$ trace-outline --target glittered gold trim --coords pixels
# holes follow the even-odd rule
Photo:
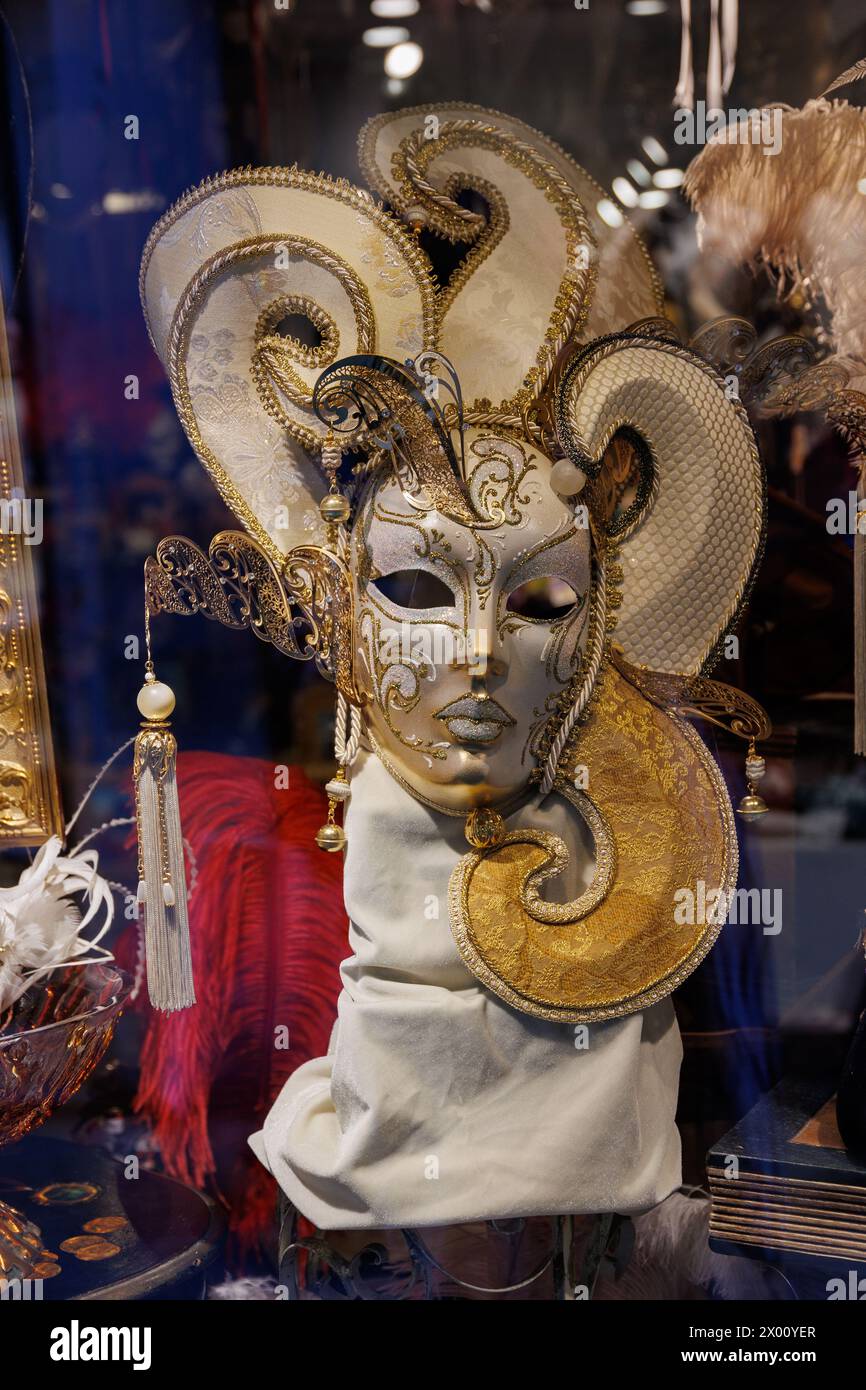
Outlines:
[[[445,204],[453,201],[427,183],[425,176],[428,165],[445,151],[472,147],[490,150],[520,172],[554,205],[565,236],[565,272],[561,278],[543,339],[517,393],[500,404],[500,409],[520,412],[541,392],[566,341],[579,333],[588,315],[596,277],[596,264],[582,265],[581,248],[595,248],[596,241],[578,195],[565,178],[533,147],[493,126],[474,120],[458,120],[444,124],[436,139],[425,140],[423,130],[411,132],[401,143],[391,159],[400,192],[393,198],[398,209],[404,212],[419,201],[433,229],[455,240],[465,235],[466,218],[450,212]],[[503,236],[501,193],[492,203],[493,220],[476,255],[456,273],[456,286],[448,286],[445,304],[440,303],[440,323],[444,323],[445,312],[461,287]],[[472,174],[465,175],[464,182],[471,186]],[[494,185],[486,183],[489,195]]]
[[[201,615],[237,630],[247,629],[288,657],[305,661],[314,660],[322,676],[335,681],[339,690],[351,703],[359,702],[353,679],[353,599],[349,574],[341,558],[320,546],[298,546],[274,562],[255,539],[243,533],[227,530],[214,536],[206,553],[185,536],[164,536],[144,566],[145,594],[148,614]]]
[[[261,167],[247,166],[212,176],[188,190],[168,208],[151,230],[144,247],[139,275],[139,293],[151,341],[156,351],[147,308],[145,282],[152,255],[161,237],[175,222],[192,208],[213,195],[236,187],[259,186],[296,189],[316,193],[352,207],[397,244],[416,280],[422,301],[424,348],[438,347],[437,335],[436,282],[428,259],[401,221],[390,214],[365,191],[354,186],[344,179],[334,179],[324,174],[313,174],[295,166]]]
[[[396,112],[386,112],[373,117],[365,123],[358,135],[358,156],[359,166],[365,180],[380,196],[393,205],[405,217],[405,212],[396,202],[396,191],[376,162],[375,153],[378,134],[382,128],[398,118],[413,116],[424,118],[431,114],[470,112],[482,117],[491,117],[504,121],[514,119],[496,109],[468,102],[445,102],[402,108]],[[524,122],[520,123],[539,145],[541,152],[551,151],[581,178],[586,180],[599,198],[617,203],[616,197],[602,186],[555,141],[545,134]],[[628,211],[618,204],[623,216],[623,224],[632,238],[644,262],[660,316],[664,314],[665,303],[664,288],[659,274],[641,237],[629,220]]]

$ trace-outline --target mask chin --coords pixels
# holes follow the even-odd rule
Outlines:
[[[450,814],[463,815],[480,806],[501,807],[520,800],[529,792],[530,775],[527,770],[518,780],[497,778],[497,759],[494,752],[454,746],[449,751],[446,763],[442,763],[442,780],[432,775],[423,775],[418,766],[418,760],[405,757],[401,746],[387,731],[383,737],[377,716],[371,717],[368,706],[367,717],[368,736],[375,752],[391,775],[417,798],[437,810]]]

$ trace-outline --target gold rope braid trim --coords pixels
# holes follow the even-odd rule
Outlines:
[[[531,146],[493,127],[474,120],[459,120],[443,125],[436,140],[426,140],[420,130],[406,137],[392,157],[394,175],[401,187],[402,205],[430,197],[441,203],[441,194],[424,178],[429,163],[444,152],[474,147],[489,150],[518,170],[554,205],[565,234],[567,268],[558,289],[543,342],[537,350],[535,362],[527,371],[521,388],[511,398],[502,402],[499,409],[520,411],[540,393],[566,340],[579,332],[587,318],[597,275],[595,262],[584,267],[580,264],[579,247],[594,248],[598,245],[578,196],[566,179]],[[470,257],[454,274],[444,306],[440,295],[440,325],[444,320],[445,311],[473,273],[500,241],[504,231],[497,218],[474,259]],[[430,220],[433,228],[454,241],[463,235],[463,218],[455,225],[445,214],[434,212]],[[462,177],[470,187],[473,175],[468,172]]]
[[[274,382],[298,408],[312,411],[312,390],[291,368],[289,359],[294,355],[320,356],[308,365],[325,367],[337,357],[334,350],[326,360],[322,360],[322,349],[306,349],[270,333],[277,303],[292,301],[298,305],[309,304],[317,313],[310,318],[322,330],[323,320],[328,320],[336,336],[336,325],[327,313],[313,301],[287,293],[266,308],[257,321],[251,372],[264,410],[282,425],[289,435],[311,454],[320,453],[324,446],[326,433],[322,427],[317,431],[288,415],[273,388]],[[374,309],[366,287],[347,262],[320,244],[304,237],[268,237],[264,250],[286,247],[287,254],[302,256],[332,274],[345,292],[354,314],[357,337],[356,352],[373,352],[377,343]],[[252,238],[231,248],[232,252],[253,244]],[[194,280],[187,293],[194,295]],[[195,280],[206,271],[204,265]]]
[[[216,193],[244,186],[264,186],[313,192],[347,205],[360,213],[397,244],[417,282],[421,296],[425,349],[438,347],[436,298],[437,285],[429,260],[400,220],[391,214],[364,190],[356,187],[344,179],[334,179],[322,173],[314,174],[300,169],[296,166],[260,167],[246,166],[212,176],[183,193],[160,218],[151,230],[144,247],[139,275],[139,293],[151,342],[157,351],[150,325],[145,294],[146,275],[155,247],[165,232],[188,211]]]
[[[254,331],[254,338],[257,343],[264,345],[263,339],[290,350],[296,361],[309,369],[322,368],[336,359],[340,340],[336,322],[331,314],[310,297],[294,293],[285,293],[279,295],[260,312]],[[293,314],[307,317],[319,332],[321,337],[320,345],[314,347],[303,343],[295,336],[274,334],[272,331],[282,319]],[[313,393],[306,392],[310,399]]]
[[[245,238],[218,252],[205,261],[188,285],[176,307],[168,335],[168,372],[180,418],[198,454],[198,445],[206,449],[197,425],[186,378],[186,359],[193,313],[211,282],[230,266],[284,247],[289,255],[302,256],[333,275],[345,292],[354,312],[360,351],[373,350],[376,335],[374,311],[367,289],[348,264],[319,243],[298,236],[271,234]],[[324,444],[324,430],[320,433],[287,415],[268,380],[268,366],[259,360],[261,344],[257,341],[251,365],[252,376],[265,411],[279,422],[291,437],[310,453],[319,453]],[[212,454],[204,465],[222,469]]]
[[[375,160],[374,154],[378,135],[381,129],[392,121],[396,115],[425,117],[429,115],[451,112],[472,112],[481,117],[491,117],[508,120],[507,116],[496,109],[468,102],[440,103],[403,108],[397,113],[386,112],[372,118],[362,127],[358,137],[358,156],[359,166],[366,181],[378,194],[392,204],[400,216],[406,218],[407,208],[399,202],[399,196],[387,181]],[[553,139],[525,122],[520,122],[535,140],[539,141],[543,151],[551,151],[581,178],[587,181],[599,199],[607,199],[615,204],[623,215],[623,224],[632,238],[644,262],[659,313],[664,314],[665,299],[662,281],[643,240],[630,221],[627,209]],[[577,189],[571,189],[571,197],[578,198]],[[503,138],[511,138],[506,130],[501,130]]]
[[[446,197],[459,189],[468,187],[484,196],[490,209],[489,223],[483,222],[481,234],[476,236],[468,252],[454,271],[448,281],[438,292],[437,300],[440,326],[457,297],[478,267],[495,249],[509,230],[511,221],[506,199],[494,185],[480,175],[456,171],[446,179]]]

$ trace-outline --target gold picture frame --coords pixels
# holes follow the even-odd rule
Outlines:
[[[0,848],[39,845],[55,834],[63,838],[63,818],[56,775],[40,633],[34,566],[31,551],[36,533],[26,527],[35,512],[41,518],[41,501],[26,496],[2,296],[0,291]]]

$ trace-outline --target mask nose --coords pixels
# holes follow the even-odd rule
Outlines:
[[[505,661],[484,651],[479,651],[467,662],[473,691],[475,691],[477,686],[482,686],[491,678],[501,678],[508,674],[508,666]]]
[[[470,677],[471,687],[474,692],[483,687],[490,678],[502,679],[506,676],[509,668],[503,652],[497,640],[493,625],[484,623],[469,629],[467,633],[462,659],[453,663],[455,669],[466,669]]]

